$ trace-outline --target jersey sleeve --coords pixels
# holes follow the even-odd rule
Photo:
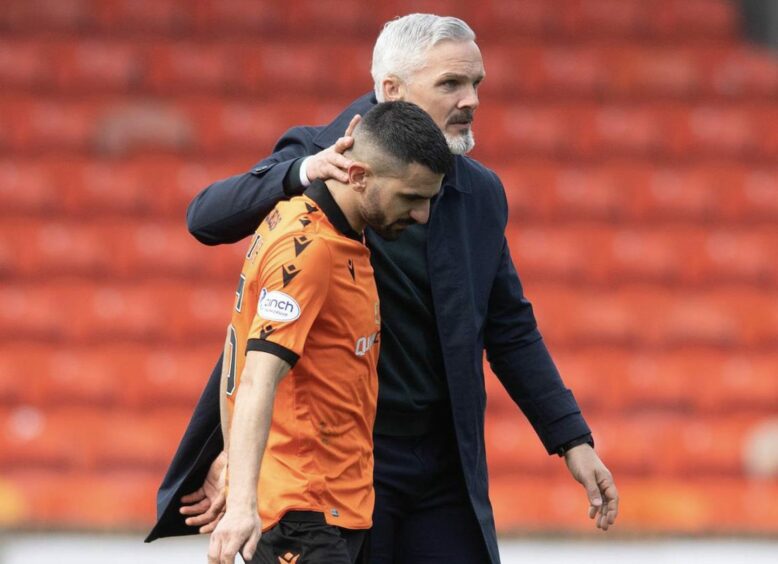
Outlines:
[[[246,351],[262,351],[276,355],[293,366],[302,354],[310,330],[319,314],[329,289],[331,264],[330,252],[325,239],[307,234],[294,234],[277,241],[267,250],[257,275],[257,285],[259,295],[256,312],[249,332]]]

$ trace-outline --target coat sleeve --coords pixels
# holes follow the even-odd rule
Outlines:
[[[258,163],[248,172],[215,182],[198,194],[187,208],[187,223],[190,233],[199,241],[207,245],[215,245],[235,242],[254,233],[260,222],[280,200],[289,198],[295,191],[289,192],[289,184],[298,189],[295,179],[287,179],[291,169],[299,169],[295,166],[301,158],[315,153],[317,149],[312,140],[318,128],[308,127],[292,128],[280,138],[271,155]]]
[[[549,454],[556,453],[560,447],[574,440],[589,434],[590,430],[571,391],[566,388],[539,332],[531,303],[525,297],[522,286],[512,260],[507,242],[504,236],[497,270],[489,298],[487,317],[484,332],[484,342],[488,360],[493,371],[532,425]],[[499,205],[503,208],[503,215],[507,220],[507,203],[500,183],[501,197]]]

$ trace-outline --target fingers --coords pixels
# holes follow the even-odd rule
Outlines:
[[[183,515],[199,515],[207,511],[211,505],[210,500],[206,498],[194,504],[190,505],[182,505],[179,512]]]
[[[590,518],[592,507],[595,511],[603,506],[603,502],[600,490],[595,480],[586,478],[582,483],[586,491],[590,506]]]
[[[349,137],[353,135],[354,130],[361,119],[361,115],[357,114],[353,116],[345,132],[344,136]]]
[[[199,534],[207,534],[212,532],[216,528],[218,524],[221,520],[225,513],[223,509],[211,522],[204,525],[199,529]]]
[[[606,532],[610,526],[614,524],[618,515],[618,493],[609,473],[601,479],[599,485],[600,492],[605,501],[600,507],[592,511],[592,507],[590,507],[590,518],[596,518],[596,527]]]
[[[235,557],[240,546],[241,539],[233,535],[216,532],[211,536],[208,554],[208,564],[234,564]]]
[[[180,498],[181,504],[190,504],[195,503],[200,501],[206,497],[206,495],[203,488],[199,488],[198,490],[189,494],[185,495]]]
[[[207,511],[185,520],[186,524],[190,526],[204,526],[213,523],[214,525],[218,522],[220,515],[224,513],[225,507],[225,498],[223,494],[215,498]],[[201,530],[199,532],[210,532]]]
[[[219,564],[221,553],[221,538],[217,535],[212,535],[210,539],[208,553],[208,564]]]
[[[306,166],[306,172],[310,180],[320,179],[325,180],[331,178],[343,183],[348,183],[348,169],[351,165],[352,161],[336,151],[337,147],[333,146],[312,157]]]
[[[607,519],[605,523],[605,531],[607,527],[614,524],[618,515],[619,495],[611,476],[608,474],[605,479],[601,481],[600,487],[606,502],[605,508],[607,515]]]
[[[259,541],[261,537],[261,532],[259,529],[255,529],[249,538],[244,545],[243,549],[241,553],[245,562],[249,562],[253,557],[256,551],[257,546]]]
[[[336,154],[342,154],[349,148],[353,145],[353,137],[340,137],[335,143],[332,148]]]

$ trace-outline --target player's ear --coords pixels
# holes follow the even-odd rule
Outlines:
[[[403,100],[405,96],[405,84],[400,78],[395,75],[388,75],[382,80],[381,85],[385,101],[392,101]]]
[[[362,192],[366,189],[367,183],[367,177],[369,177],[371,173],[369,165],[363,162],[355,161],[348,167],[349,185],[357,192]]]

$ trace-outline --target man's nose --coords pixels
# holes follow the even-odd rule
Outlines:
[[[425,200],[422,204],[410,211],[410,216],[416,223],[421,224],[426,224],[429,218],[430,208],[430,204],[429,200]]]
[[[469,108],[474,111],[479,105],[479,100],[478,96],[477,87],[473,86],[470,86],[467,91],[465,95],[460,99],[458,106],[459,109],[465,108]]]

